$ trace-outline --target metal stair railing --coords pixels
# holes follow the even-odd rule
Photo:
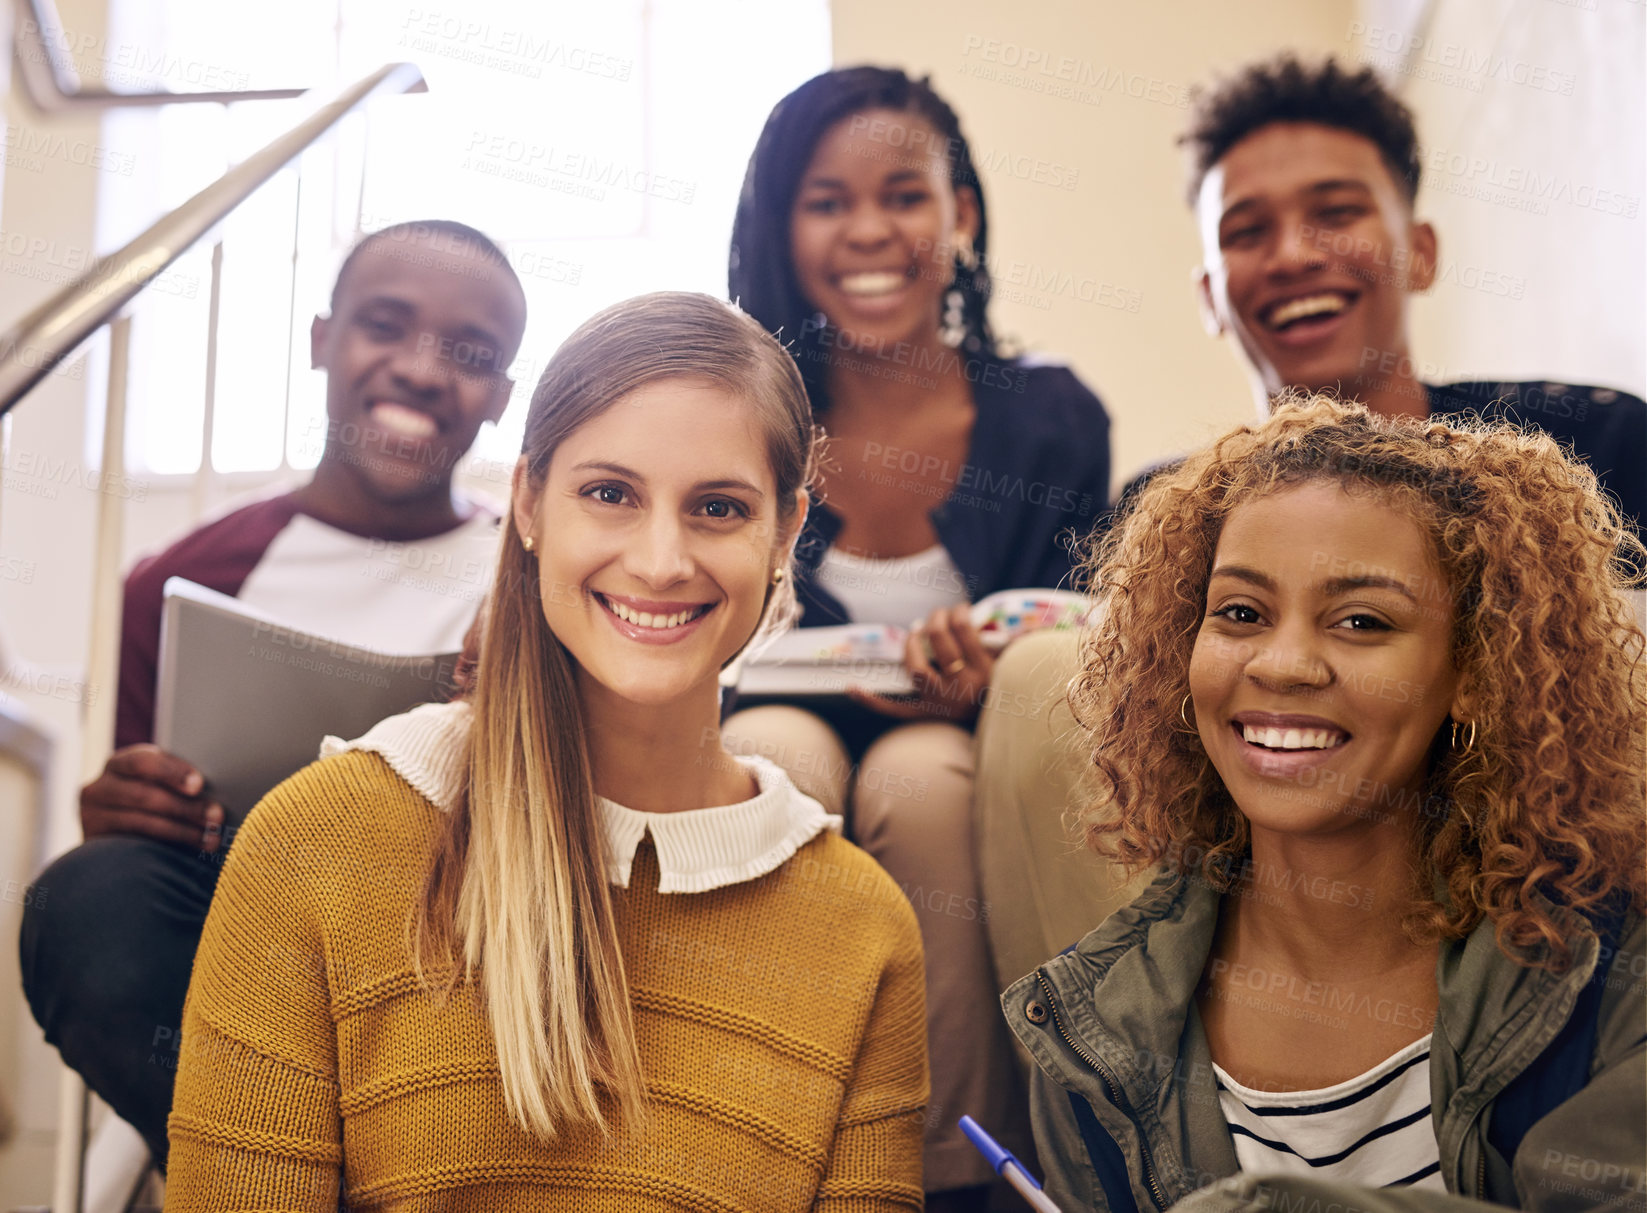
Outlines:
[[[389,63],[340,91],[288,130],[214,181],[115,252],[99,260],[0,335],[0,417],[5,414],[103,325],[111,325],[108,389],[100,473],[106,482],[124,478],[126,380],[131,321],[124,308],[171,264],[263,185],[369,99],[389,93],[427,91],[421,72],[411,63]],[[113,687],[117,682],[123,502],[116,494],[99,495],[92,592],[92,617],[87,676],[90,685]],[[63,1069],[52,1210],[56,1213],[81,1213],[85,1182],[86,1091],[77,1074]],[[274,99],[300,96],[299,89],[221,94],[119,94],[82,90],[69,95],[55,77],[52,87],[70,103],[44,106],[53,109]],[[101,695],[82,709],[82,773],[89,779],[99,772],[113,748],[114,695]],[[41,0],[16,0],[26,14],[39,15]],[[43,23],[20,31],[38,37]]]
[[[183,103],[289,99],[304,95],[306,88],[295,88],[202,92],[175,92],[163,90],[124,92],[82,86],[66,51],[54,46],[69,43],[51,0],[15,0],[14,58],[23,94],[36,111],[50,113],[154,106]]]

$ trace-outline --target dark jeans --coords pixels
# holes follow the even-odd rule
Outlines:
[[[167,1124],[179,1051],[182,1010],[194,959],[224,854],[206,855],[168,843],[134,836],[109,835],[91,839],[57,859],[35,882],[39,895],[25,909],[20,945],[24,990],[34,1016],[63,1059],[117,1113],[138,1129],[163,1167],[167,1151]]]

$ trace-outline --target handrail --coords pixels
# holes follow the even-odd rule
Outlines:
[[[0,416],[5,413],[100,326],[108,322],[150,282],[245,199],[352,110],[377,93],[427,91],[420,70],[412,63],[391,63],[347,87],[292,128],[244,160],[106,258],[100,260],[0,336]]]
[[[62,27],[51,0],[16,0],[18,26],[15,36],[15,59],[24,97],[41,113],[57,113],[75,110],[125,108],[185,103],[288,99],[300,96],[308,90],[299,88],[203,92],[178,92],[163,90],[128,93],[99,88],[83,88],[71,63],[65,63],[66,54],[54,53],[51,43],[62,35]]]

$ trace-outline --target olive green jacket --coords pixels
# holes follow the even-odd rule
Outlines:
[[[1439,1004],[1430,1056],[1433,1121],[1447,1194],[1409,1189],[1369,1189],[1299,1177],[1239,1175],[1233,1142],[1222,1113],[1195,996],[1211,946],[1221,895],[1202,882],[1166,874],[1067,952],[1012,985],[1001,998],[1009,1024],[1037,1064],[1030,1111],[1048,1192],[1066,1213],[1134,1207],[1141,1213],[1178,1206],[1186,1213],[1264,1209],[1282,1213],[1441,1213],[1482,1209],[1481,1201],[1550,1213],[1569,1210],[1647,1210],[1647,933],[1638,914],[1629,915],[1607,968],[1587,1086],[1531,1126],[1511,1161],[1500,1157],[1486,1139],[1495,1098],[1561,1030],[1598,962],[1599,940],[1580,918],[1564,910],[1552,911],[1572,932],[1574,963],[1563,975],[1519,965],[1499,951],[1490,924],[1442,947],[1438,968]],[[1082,1120],[1101,1148],[1096,1167],[1081,1130]],[[1109,1200],[1100,1169],[1122,1199]],[[1401,1013],[1395,1004],[1371,1012]]]

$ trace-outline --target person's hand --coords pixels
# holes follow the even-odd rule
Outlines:
[[[854,702],[886,715],[901,719],[946,719],[965,723],[976,717],[989,684],[995,659],[983,646],[981,635],[972,622],[970,604],[935,610],[919,627],[912,630],[905,647],[904,662],[917,692],[913,698],[894,698],[853,687],[846,692]]]
[[[109,834],[134,834],[172,842],[211,853],[220,845],[224,809],[205,794],[204,776],[189,763],[149,743],[123,748],[111,755],[99,777],[81,789],[80,809],[83,834],[88,838]]]

